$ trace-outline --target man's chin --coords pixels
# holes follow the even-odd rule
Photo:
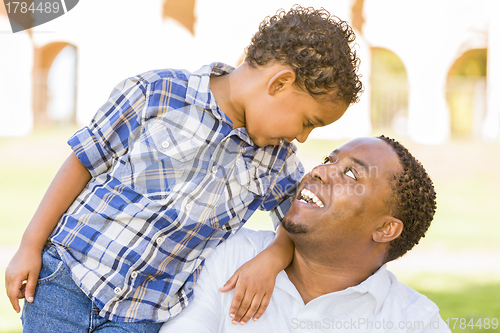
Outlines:
[[[289,219],[285,216],[282,221],[282,227],[290,234],[302,234],[307,233],[308,229],[307,226],[302,225],[295,222]]]

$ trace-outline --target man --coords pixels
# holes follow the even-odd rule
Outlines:
[[[197,298],[180,315],[164,325],[160,332],[304,332],[336,331],[369,332],[450,332],[439,314],[439,309],[432,301],[401,283],[386,268],[385,263],[401,256],[413,247],[426,232],[435,213],[435,194],[432,182],[421,164],[398,141],[382,136],[378,138],[362,138],[354,140],[331,153],[322,164],[317,166],[303,179],[291,208],[283,220],[283,226],[295,244],[294,258],[290,265],[278,275],[270,304],[262,317],[243,326],[233,324],[228,316],[233,293],[220,293],[218,289],[231,275],[236,268],[262,251],[274,239],[274,233],[269,231],[245,231],[219,246],[208,260],[195,286]]]

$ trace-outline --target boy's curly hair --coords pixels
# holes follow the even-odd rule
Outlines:
[[[402,167],[402,171],[394,175],[391,184],[393,191],[389,204],[392,209],[392,215],[402,221],[404,226],[403,230],[400,236],[390,242],[386,257],[386,262],[396,259],[403,255],[413,248],[425,234],[429,227],[436,211],[436,195],[432,181],[422,165],[402,144],[395,140],[382,135],[378,137],[390,145],[397,154]]]
[[[358,102],[363,87],[357,72],[360,60],[350,46],[356,37],[348,23],[331,14],[322,8],[316,11],[313,7],[306,8],[296,5],[286,12],[282,9],[273,16],[266,17],[260,25],[259,30],[253,37],[250,44],[247,48],[245,61],[251,66],[264,65],[274,61],[290,67],[296,73],[296,82],[299,88],[317,98],[328,95],[337,90],[334,98],[339,98],[349,104]]]

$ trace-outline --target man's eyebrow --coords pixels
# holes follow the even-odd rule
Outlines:
[[[367,164],[360,160],[354,157],[350,157],[351,160],[356,164],[357,164],[362,167],[365,171],[366,173],[369,169],[369,168]]]

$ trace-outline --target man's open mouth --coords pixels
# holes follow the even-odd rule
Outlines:
[[[297,199],[302,202],[307,203],[314,204],[320,208],[324,207],[324,205],[320,199],[312,192],[305,188],[303,189],[302,189]]]

